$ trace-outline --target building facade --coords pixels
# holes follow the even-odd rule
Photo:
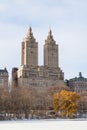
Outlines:
[[[33,35],[31,27],[28,29],[28,32],[23,42],[22,43],[22,61],[21,59],[22,63],[22,66],[25,66],[23,65],[28,66],[34,66],[34,67],[38,66],[38,44],[35,39]]]
[[[81,71],[79,74],[79,77],[77,77],[70,79],[67,81],[67,85],[69,86],[71,91],[74,91],[80,94],[85,93],[83,92],[87,92],[87,78],[85,78],[83,77]]]
[[[58,58],[59,60],[58,55],[58,46],[54,40],[52,34],[51,29],[48,34],[46,41],[45,39],[44,50],[44,66],[48,66],[54,68],[55,68],[59,67],[59,63],[57,62],[59,62]]]
[[[8,88],[8,76],[9,78],[8,72],[6,68],[2,69],[0,69],[0,87],[7,88]]]
[[[28,30],[28,32],[23,42],[22,43],[22,60],[21,65],[17,71],[18,85],[20,86],[37,87],[43,88],[47,87],[56,86],[59,84],[64,84],[64,74],[60,68],[59,66],[58,51],[58,44],[57,46],[56,42],[53,37],[51,29],[49,32],[46,41],[45,39],[44,50],[44,64],[43,66],[39,66],[38,63],[38,43],[34,37],[32,32],[32,28],[30,27]]]
[[[14,87],[18,86],[18,79],[17,74],[18,68],[14,67],[16,68],[12,68],[12,87]]]

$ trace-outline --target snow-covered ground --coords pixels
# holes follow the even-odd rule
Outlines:
[[[51,119],[49,120],[26,120],[20,121],[22,120],[16,121],[0,121],[0,130],[87,130],[87,121],[86,119],[76,120],[69,120],[59,119],[53,120],[55,119]]]

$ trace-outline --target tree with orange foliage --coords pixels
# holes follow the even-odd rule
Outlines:
[[[53,107],[55,111],[56,112],[60,113],[60,116],[64,117],[67,118],[65,117],[73,118],[74,114],[76,114],[78,111],[78,102],[80,98],[80,96],[75,92],[63,90],[62,91],[54,94],[53,101]]]

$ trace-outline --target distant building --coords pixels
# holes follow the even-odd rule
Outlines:
[[[54,39],[52,35],[52,31],[50,29],[47,38],[45,41],[44,48],[44,64],[43,66],[39,66],[38,63],[38,42],[37,44],[36,40],[33,35],[31,27],[28,30],[28,32],[23,42],[22,43],[22,60],[21,65],[18,70],[17,72],[17,76],[18,86],[39,87],[43,87],[41,88],[52,86],[57,86],[59,84],[64,84],[64,74],[60,68],[59,65],[59,54],[58,45]],[[13,80],[15,79],[14,77]]]
[[[13,69],[12,67],[12,87],[17,87],[18,85],[18,81],[17,74],[18,68],[14,67]]]
[[[81,71],[79,74],[79,77],[71,78],[73,79],[66,80],[67,82],[66,81],[67,85],[68,86],[69,86],[71,90],[81,94],[81,93],[86,92],[87,92],[87,78],[85,78],[83,77]]]
[[[0,69],[0,87],[8,87],[8,76],[9,78],[8,72],[6,68],[2,69]]]

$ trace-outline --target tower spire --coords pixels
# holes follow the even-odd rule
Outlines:
[[[28,31],[31,35],[32,31],[31,25],[28,29]]]
[[[50,28],[48,34],[47,38],[53,40],[52,32]]]
[[[26,37],[29,38],[33,38],[33,35],[31,25],[28,29],[28,31]]]
[[[45,43],[48,44],[55,44],[55,41],[52,34],[52,30],[50,28],[48,34],[46,41],[45,39]]]
[[[35,39],[33,35],[31,26],[29,26],[28,31],[26,35],[25,40],[31,41],[35,42]]]

